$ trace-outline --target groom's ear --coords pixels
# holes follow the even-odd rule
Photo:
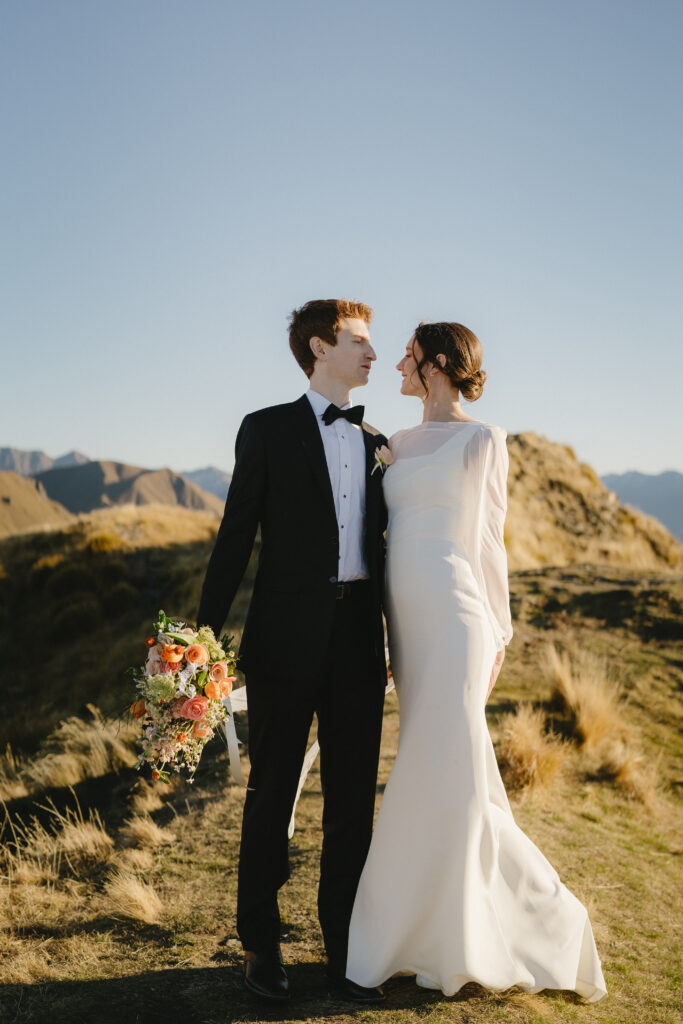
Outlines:
[[[316,336],[312,336],[309,340],[309,346],[316,359],[324,359],[325,353],[324,343],[320,337]]]

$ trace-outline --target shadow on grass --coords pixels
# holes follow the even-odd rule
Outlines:
[[[422,1016],[441,1003],[466,1003],[473,1009],[494,1002],[503,1006],[508,995],[489,993],[475,984],[467,985],[453,997],[446,998],[439,992],[418,988],[413,976],[393,978],[384,986],[386,999],[381,1005],[367,1007],[348,1001],[331,991],[326,981],[322,963],[288,963],[287,967],[292,993],[291,1001],[283,1004],[270,1004],[251,995],[242,985],[242,956],[238,953],[218,952],[213,957],[214,967],[193,968],[180,966],[124,977],[82,981],[40,982],[30,985],[6,985],[0,991],[0,1019],[7,1024],[124,1024],[167,1024],[182,1020],[186,1024],[254,1024],[258,1022],[300,1022],[322,1019],[338,1019],[346,1022],[353,1018],[369,1022],[376,1013],[378,1022],[387,1013],[406,1011]],[[563,996],[566,1003],[579,1003],[579,998],[569,993],[552,993]]]
[[[224,1024],[228,1022],[305,1021],[317,1018],[348,1018],[361,1011],[366,1020],[368,1012],[417,1008],[437,1002],[441,995],[416,988],[413,979],[397,979],[387,985],[387,1001],[379,1007],[361,1007],[338,996],[329,990],[321,963],[287,964],[293,998],[286,1004],[270,1004],[254,997],[243,988],[241,974],[242,958],[239,954],[219,953],[214,958],[217,966],[206,968],[176,967],[124,977],[82,981],[38,982],[31,985],[5,985],[0,990],[0,1019],[6,1024],[94,1024],[168,1024],[179,1020],[190,1024]]]

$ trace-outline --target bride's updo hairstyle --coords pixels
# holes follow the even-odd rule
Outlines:
[[[414,339],[419,345],[422,351],[422,357],[417,364],[417,374],[427,393],[429,393],[429,384],[422,371],[429,364],[446,375],[452,386],[458,390],[466,400],[473,402],[481,396],[487,375],[481,368],[482,352],[480,341],[474,333],[461,324],[449,322],[437,322],[435,323],[420,323],[414,333]],[[437,359],[438,354],[444,354],[446,361],[443,367]]]

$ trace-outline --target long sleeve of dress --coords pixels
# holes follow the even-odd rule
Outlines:
[[[480,432],[474,443],[476,450],[473,461],[479,468],[478,481],[480,498],[477,533],[478,561],[478,573],[488,613],[496,635],[496,646],[499,651],[509,643],[513,633],[509,597],[507,557],[504,542],[504,525],[507,506],[507,476],[509,463],[506,442],[506,432],[498,427],[487,427]]]

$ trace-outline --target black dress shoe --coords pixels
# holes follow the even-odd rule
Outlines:
[[[376,1004],[384,1001],[385,997],[381,988],[369,988],[361,986],[345,976],[344,970],[328,964],[326,974],[331,988],[338,994],[360,1004]]]
[[[285,972],[279,948],[265,953],[245,952],[244,983],[247,989],[256,995],[264,999],[275,1002],[284,1002],[290,999],[289,980]]]

